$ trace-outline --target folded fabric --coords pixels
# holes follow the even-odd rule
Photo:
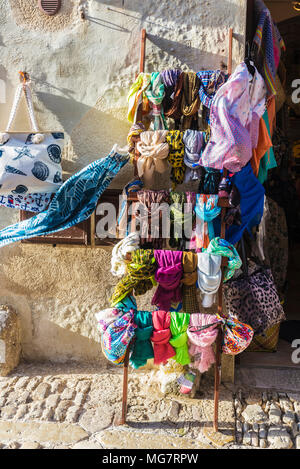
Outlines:
[[[165,311],[155,311],[152,313],[153,329],[153,333],[151,339],[153,344],[154,358],[154,364],[166,363],[168,359],[175,357],[175,352],[174,348],[170,345],[169,340],[171,338],[170,323],[171,320],[170,313]]]
[[[165,95],[164,84],[161,76],[159,72],[151,72],[151,78],[150,83],[146,90],[145,89],[145,94],[150,102],[152,103],[152,111],[154,119],[153,126],[154,130],[168,129],[167,123],[164,114],[162,103],[163,99]]]
[[[214,194],[218,194],[219,186],[221,179],[222,175],[221,171],[213,168],[203,167],[202,169],[202,173],[201,178],[199,181],[199,185],[198,192],[201,194],[208,194],[210,195]]]
[[[120,365],[124,363],[126,352],[129,345],[135,334],[136,326],[134,323],[134,313],[132,309],[114,322],[109,325],[102,336],[102,348],[103,352],[107,359],[117,365]]]
[[[169,146],[166,142],[166,138],[168,131],[164,130],[157,130],[155,131],[148,131],[140,133],[140,140],[137,144],[137,149],[140,153],[137,163],[137,168],[139,177],[143,177],[145,181],[151,182],[154,171],[160,173],[164,173],[168,168],[168,163],[167,159],[169,151]]]
[[[199,163],[203,166],[218,169],[226,168],[231,172],[237,172],[250,161],[252,154],[252,149],[256,147],[258,138],[259,121],[265,110],[265,102],[266,90],[263,78],[256,69],[254,78],[249,72],[245,63],[241,63],[236,69],[227,82],[219,88],[213,100],[210,111],[210,127],[211,135],[210,139],[202,153]]]
[[[219,321],[215,315],[203,314],[198,313],[191,315],[189,327],[187,333],[189,340],[189,354],[195,358],[191,366],[197,369],[202,373],[206,372],[216,360],[212,346],[216,339],[218,334],[218,323]]]
[[[194,222],[194,208],[196,200],[196,195],[192,192],[180,192],[170,191],[170,225],[171,231],[169,243],[171,247],[180,250],[186,250],[188,241],[190,239]]]
[[[190,363],[190,357],[188,352],[188,348],[187,341],[188,341],[187,332],[190,320],[190,314],[172,311],[171,313],[171,319],[170,328],[172,336],[170,340],[170,344],[174,347],[176,353],[175,355],[175,359],[178,363],[182,365],[186,365]]]
[[[197,72],[197,75],[200,79],[199,97],[201,102],[206,108],[210,109],[214,96],[217,90],[227,81],[228,75],[224,72],[220,70],[205,70]]]
[[[102,335],[106,331],[107,327],[125,314],[131,310],[135,311],[137,308],[137,306],[135,298],[131,296],[127,296],[113,308],[107,308],[96,313],[95,316],[98,322],[98,329]]]
[[[194,130],[189,129],[184,132],[183,136],[184,150],[184,164],[186,165],[186,169],[184,182],[187,182],[197,180],[201,178],[202,171],[202,167],[199,162],[200,161],[200,157],[205,145],[205,132]]]
[[[182,125],[183,129],[198,129],[198,112],[200,105],[199,90],[200,84],[200,80],[198,76],[193,72],[183,72],[182,98],[181,99],[181,112],[183,116],[183,120]]]
[[[151,305],[155,305],[169,312],[172,302],[176,303],[180,302],[182,298],[181,291],[179,287],[182,274],[182,251],[158,250],[154,250],[154,256],[156,261],[157,269],[155,273],[155,281],[159,284],[152,299]]]
[[[114,292],[110,301],[112,306],[114,306],[134,290],[135,295],[142,295],[152,288],[155,283],[154,280],[154,274],[156,270],[156,262],[153,254],[153,250],[141,250],[139,249],[131,253],[131,262],[127,264],[127,274],[118,283],[115,288]]]
[[[135,123],[137,111],[140,104],[142,104],[142,114],[148,114],[150,110],[149,101],[145,94],[145,90],[148,88],[151,79],[151,75],[146,73],[140,73],[137,78],[135,82],[131,85],[127,99],[129,107],[128,108],[128,118],[129,122]]]
[[[171,173],[170,177],[172,182],[172,186],[173,190],[178,184],[183,184],[186,168],[184,161],[184,153],[183,132],[176,130],[170,130],[166,136],[166,140],[169,145],[169,150],[168,161],[171,166]]]
[[[7,227],[0,231],[0,247],[8,244],[37,236],[42,236],[69,228],[87,219],[95,210],[99,198],[114,178],[128,161],[128,154],[122,155],[116,152],[114,147],[110,154],[106,157],[95,161],[72,176],[58,189],[47,210],[36,215],[31,218]]]
[[[136,311],[134,314],[134,322],[136,326],[135,336],[135,340],[133,344],[132,353],[130,359],[130,363],[132,367],[136,369],[145,365],[146,365],[148,359],[154,358],[153,347],[150,340],[153,331],[152,312],[144,311]]]
[[[190,249],[194,249],[199,253],[200,249],[208,247],[210,240],[214,238],[214,226],[212,222],[215,218],[219,216],[221,209],[218,205],[218,196],[216,195],[197,194],[196,197],[195,211],[196,217],[196,226],[191,238]]]
[[[0,205],[8,208],[12,208],[20,210],[28,211],[36,213],[44,211],[49,205],[52,198],[55,194],[43,193],[26,193],[25,195],[14,193],[7,195],[0,195]]]
[[[126,266],[128,262],[126,255],[136,250],[140,247],[140,238],[139,233],[132,232],[125,238],[115,245],[112,251],[111,264],[111,273],[115,276],[121,276],[125,275],[126,271]]]
[[[130,157],[131,163],[133,163],[135,155],[135,143],[136,141],[139,137],[142,132],[146,130],[145,126],[142,122],[138,122],[134,124],[131,127],[127,136],[128,150]]]
[[[240,240],[245,229],[251,234],[252,227],[259,225],[263,213],[264,201],[264,195],[265,191],[263,186],[254,175],[250,161],[244,168],[233,176],[232,181],[239,191],[241,200],[240,203],[242,224],[238,225],[234,225],[227,227],[225,236],[227,241],[232,244],[236,244]],[[220,233],[220,221],[216,219],[214,222],[215,235]]]
[[[163,101],[163,107],[165,112],[168,112],[171,107],[172,107],[173,101],[172,96],[175,90],[176,85],[179,77],[181,73],[181,70],[177,69],[172,69],[168,70],[163,70],[160,75],[164,84],[165,90],[165,95]]]
[[[258,179],[261,183],[262,184],[267,180],[268,176],[268,171],[278,166],[277,165],[273,148],[271,143],[271,147],[267,149],[260,161],[259,169],[258,174]],[[271,133],[269,120],[268,113],[266,110],[263,116],[263,119],[265,123],[268,134],[271,141]]]
[[[126,236],[130,233],[130,226],[132,219],[132,212],[128,208],[128,197],[131,192],[136,192],[142,189],[144,185],[142,181],[137,177],[124,186],[121,197],[120,197],[118,218],[117,222],[118,224],[118,235],[121,239]]]
[[[206,252],[211,254],[215,254],[215,255],[228,257],[228,264],[225,269],[224,278],[224,282],[230,279],[233,275],[235,270],[240,269],[242,262],[238,253],[234,246],[222,238],[216,237],[210,243],[207,249],[203,250]]]
[[[181,281],[182,285],[182,307],[183,311],[191,314],[199,311],[199,307],[197,297],[196,287],[197,277],[197,255],[191,252],[183,252],[182,265],[183,263],[183,276]]]
[[[202,252],[197,254],[198,258],[197,270],[198,278],[198,286],[200,290],[203,294],[203,298],[202,307],[211,307],[214,302],[215,294],[218,290],[221,282],[221,257],[219,256],[213,255],[207,252]]]

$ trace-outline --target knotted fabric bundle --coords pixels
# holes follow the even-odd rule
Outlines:
[[[111,273],[115,276],[121,276],[125,275],[126,271],[126,266],[128,262],[126,258],[127,254],[131,253],[136,250],[140,247],[140,237],[138,233],[134,232],[131,233],[125,238],[115,245],[112,251],[111,264]]]
[[[183,252],[183,257],[182,261],[183,265],[182,291],[182,310],[190,314],[199,312],[199,308],[196,291],[197,273],[197,255],[191,252]]]
[[[197,76],[199,77],[200,81],[199,95],[201,103],[207,108],[210,109],[214,96],[216,92],[226,81],[228,76],[223,71],[219,70],[209,70],[205,71],[201,71],[197,72]]]
[[[218,205],[218,195],[213,195],[197,194],[196,197],[195,214],[196,212],[196,227],[193,233],[192,238],[190,244],[190,249],[194,249],[197,253],[203,248],[207,248],[209,244],[210,240],[214,238],[214,229],[212,221],[221,213],[221,209]]]
[[[222,174],[221,171],[213,168],[203,167],[203,174],[199,184],[198,192],[201,194],[218,194],[219,189],[219,185],[221,181]]]
[[[191,192],[170,192],[170,204],[171,202],[170,210],[171,232],[171,237],[169,243],[172,248],[176,248],[179,250],[183,250],[187,248],[187,244],[188,239],[190,239],[193,227],[194,215],[194,209],[196,198],[195,193]]]
[[[217,255],[228,257],[228,264],[225,270],[224,277],[224,282],[230,279],[233,275],[235,270],[241,268],[242,262],[238,253],[234,246],[227,241],[219,237],[214,237],[216,238],[212,239],[208,247],[205,251],[206,252]]]
[[[167,123],[164,114],[162,103],[163,99],[165,95],[164,85],[163,81],[159,72],[153,72],[151,75],[150,86],[146,89],[145,93],[148,99],[152,104],[152,111],[154,120],[153,126],[154,130],[167,129]]]
[[[186,365],[190,363],[190,359],[187,342],[188,341],[187,330],[189,325],[190,319],[190,314],[186,313],[181,313],[173,311],[169,314],[171,314],[171,319],[170,328],[172,336],[170,340],[170,344],[174,347],[176,354],[175,359],[178,363],[182,365]]]
[[[166,140],[169,145],[169,151],[168,160],[172,168],[170,177],[172,182],[172,190],[179,184],[183,184],[186,168],[184,161],[184,153],[183,132],[176,130],[171,130],[166,137]]]
[[[169,341],[171,337],[170,324],[171,318],[169,312],[157,310],[152,313],[153,329],[153,333],[151,339],[153,343],[154,359],[154,364],[166,363],[168,359],[175,357],[175,352],[174,348],[170,345]]]
[[[133,163],[135,156],[135,148],[136,142],[133,140],[136,140],[140,135],[140,134],[146,130],[145,126],[142,122],[138,122],[134,124],[131,127],[127,136],[128,150],[130,156],[131,162],[132,163]]]
[[[151,182],[154,171],[161,173],[164,173],[168,168],[168,164],[167,159],[169,151],[169,146],[166,142],[166,138],[168,131],[164,130],[157,130],[155,131],[150,131],[142,132],[140,135],[141,140],[137,144],[137,149],[140,153],[140,156],[137,162],[137,168],[139,177],[143,176],[143,180]]]
[[[134,297],[130,296],[127,296],[113,308],[107,308],[95,314],[95,316],[98,322],[98,329],[102,335],[106,331],[107,327],[121,317],[126,313],[131,310],[136,310],[137,306]]]
[[[198,112],[200,105],[199,91],[200,85],[200,80],[198,76],[193,72],[183,72],[183,88],[181,104],[181,110],[183,117],[183,121],[182,125],[184,130],[187,129],[198,129]]]
[[[167,204],[167,209],[169,205],[169,192],[163,190],[159,191],[143,190],[137,193],[138,200],[142,205],[139,210],[140,214],[137,218],[140,224],[141,242],[141,247],[146,248],[161,249],[165,247],[166,233],[161,232],[160,214],[162,213],[163,205],[161,204]]]
[[[193,130],[189,130],[184,131],[183,138],[183,142],[185,146],[184,151],[184,164],[186,165],[185,182],[197,180],[201,178],[202,168],[199,162],[201,154],[205,145],[205,133],[201,131]]]
[[[135,334],[136,326],[134,323],[134,314],[133,310],[131,310],[125,314],[114,322],[109,325],[103,335],[101,343],[103,352],[107,359],[117,365],[120,365],[124,363],[125,354],[128,347]]]
[[[153,254],[153,250],[141,250],[139,249],[131,253],[131,261],[127,266],[127,275],[120,280],[116,286],[112,297],[110,301],[112,306],[114,306],[134,290],[135,295],[142,295],[154,286],[154,274],[156,270],[156,262]]]
[[[145,365],[146,365],[148,359],[154,358],[153,346],[150,341],[151,336],[153,331],[152,312],[144,311],[136,311],[134,314],[134,322],[136,326],[135,335],[135,340],[133,344],[133,350],[130,359],[130,363],[132,367],[136,369]]]
[[[189,354],[194,357],[193,367],[198,369],[202,373],[206,372],[215,361],[215,357],[212,345],[216,340],[218,332],[218,319],[215,315],[201,314],[200,313],[191,315],[189,327],[187,333],[189,340]],[[213,326],[207,327],[210,323]],[[203,327],[205,327],[203,330],[199,330]]]
[[[151,304],[159,307],[159,308],[167,311],[170,310],[171,304],[180,302],[182,298],[181,291],[179,287],[182,274],[182,251],[156,250],[154,252],[157,268],[155,275],[155,279],[159,284],[152,299]]]
[[[165,113],[166,116],[174,119],[176,125],[176,121],[179,121],[181,117],[182,113],[181,112],[181,106],[183,87],[183,83],[184,73],[182,72],[179,76],[176,83],[174,94],[173,102],[170,108]]]
[[[150,109],[149,103],[148,99],[145,94],[145,90],[148,88],[151,79],[151,75],[146,73],[140,73],[137,78],[135,82],[131,85],[127,99],[129,105],[128,110],[128,121],[135,124],[137,111],[140,104],[142,104],[142,114],[145,115],[149,113]]]
[[[165,70],[160,73],[162,80],[164,84],[165,92],[165,96],[163,100],[163,108],[165,112],[168,112],[172,105],[173,101],[171,97],[174,92],[178,79],[181,73],[181,70],[177,69],[172,69],[170,70]]]

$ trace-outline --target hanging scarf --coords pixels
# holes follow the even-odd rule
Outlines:
[[[183,136],[183,132],[176,130],[171,130],[166,137],[166,140],[169,145],[169,151],[168,160],[172,168],[170,177],[172,182],[172,187],[173,191],[177,184],[182,184],[184,180],[185,173],[186,167],[184,163],[184,149]]]
[[[183,135],[183,142],[185,146],[184,151],[184,163],[186,166],[185,182],[197,180],[201,178],[202,168],[199,162],[201,154],[205,145],[205,133],[201,131],[193,130],[186,130]]]
[[[210,240],[214,238],[214,227],[212,221],[221,213],[221,209],[218,205],[218,195],[213,195],[197,194],[196,197],[195,213],[197,218],[196,219],[196,227],[193,233],[190,245],[190,249],[194,249],[197,253],[203,248],[207,248],[209,244]]]
[[[136,326],[135,335],[135,340],[133,344],[133,350],[130,359],[130,363],[132,367],[136,369],[145,365],[146,365],[148,359],[154,358],[153,347],[150,341],[151,336],[153,331],[152,312],[144,311],[136,311],[134,314],[134,322]]]
[[[191,252],[183,252],[183,257],[182,261],[183,267],[183,277],[181,281],[182,285],[182,310],[190,314],[199,312],[199,307],[198,303],[196,289],[197,275],[197,255]]]
[[[151,79],[149,87],[146,89],[145,93],[148,99],[152,103],[154,122],[154,130],[168,129],[166,120],[164,114],[162,103],[163,99],[165,95],[164,84],[162,80],[161,76],[159,72],[153,72],[151,75]]]
[[[200,105],[199,91],[200,85],[200,80],[194,72],[183,72],[183,88],[181,104],[181,110],[183,117],[183,121],[182,125],[184,130],[193,128],[194,129],[198,129],[198,112]]]
[[[130,156],[130,160],[132,164],[135,158],[135,149],[136,141],[139,137],[142,132],[146,130],[145,126],[142,122],[138,122],[134,124],[131,127],[127,136],[127,141],[129,149],[128,150]]]
[[[47,210],[36,215],[31,218],[7,227],[0,231],[0,247],[11,243],[38,236],[42,236],[69,228],[89,218],[96,208],[99,198],[114,178],[128,161],[128,155],[120,155],[113,149],[109,155],[105,158],[95,161],[72,176],[58,189]]]
[[[140,247],[140,237],[138,233],[134,232],[131,233],[125,238],[115,245],[112,251],[111,264],[111,273],[115,276],[121,276],[125,275],[126,271],[126,265],[128,262],[127,258],[127,254],[131,253],[136,250]]]
[[[137,149],[140,153],[140,156],[137,162],[137,168],[139,177],[143,177],[145,181],[151,182],[155,170],[160,173],[164,173],[168,168],[167,158],[169,151],[169,146],[166,142],[167,130],[157,130],[155,131],[147,131],[140,134],[141,139],[137,144]]]
[[[221,171],[213,168],[203,167],[203,171],[202,176],[199,183],[198,192],[202,194],[218,194],[220,181],[221,181],[222,173]]]
[[[171,237],[169,243],[172,248],[176,248],[179,250],[185,250],[187,246],[186,244],[188,239],[190,239],[193,227],[194,217],[194,209],[196,198],[195,193],[191,192],[170,192],[170,211],[171,233]]]
[[[154,364],[166,363],[168,359],[175,357],[175,352],[174,348],[170,345],[169,341],[171,337],[170,324],[171,318],[169,312],[163,311],[155,311],[152,313],[153,329],[153,333],[151,339],[153,343],[154,359]]]
[[[145,92],[149,85],[151,79],[151,75],[146,73],[140,73],[137,78],[135,82],[131,85],[127,99],[129,105],[128,110],[128,121],[134,123],[135,123],[137,111],[140,104],[142,104],[142,114],[145,115],[149,113],[150,109],[148,98],[146,97]]]
[[[107,359],[117,365],[120,365],[124,363],[125,354],[128,347],[135,334],[136,326],[134,323],[134,314],[133,310],[131,310],[125,314],[114,322],[109,325],[102,336],[102,340],[101,343],[103,352]]]
[[[181,73],[181,70],[177,69],[172,69],[170,70],[165,70],[160,73],[162,80],[164,84],[165,92],[165,96],[163,100],[163,108],[165,112],[168,112],[172,105],[173,101],[171,97],[173,94],[179,77]]]
[[[146,248],[161,249],[165,247],[165,242],[167,237],[167,233],[162,232],[160,220],[160,215],[161,213],[163,218],[163,208],[162,204],[169,204],[169,192],[163,190],[159,191],[143,190],[137,193],[138,202],[143,205],[139,209],[140,214],[137,218],[140,224],[141,242],[141,247]]]
[[[212,345],[216,340],[218,333],[218,319],[215,315],[203,314],[192,314],[190,320],[190,324],[187,333],[189,340],[189,354],[194,357],[193,367],[197,369],[202,373],[207,371],[215,361],[215,357]],[[202,330],[198,329],[216,323],[216,324]]]
[[[137,306],[135,299],[131,296],[127,296],[124,300],[116,304],[115,308],[108,308],[101,311],[95,314],[98,324],[98,329],[102,335],[106,331],[107,327],[125,314],[131,310],[136,310]]]
[[[159,285],[154,294],[151,304],[154,305],[169,312],[172,302],[177,303],[181,301],[181,292],[179,287],[182,274],[182,251],[159,250],[155,250],[154,254],[157,266],[158,267],[155,274],[155,279]]]
[[[172,105],[165,114],[166,116],[174,119],[176,125],[176,121],[179,121],[181,117],[182,113],[181,112],[181,105],[183,89],[183,82],[184,74],[182,71],[179,76],[176,83],[175,88],[173,101]]]
[[[181,313],[173,311],[169,314],[171,314],[171,319],[170,328],[172,336],[170,343],[174,348],[176,352],[175,359],[178,363],[182,365],[186,365],[190,363],[190,357],[188,352],[188,348],[187,341],[188,341],[187,332],[190,320],[190,314],[186,313]]]
[[[204,251],[210,253],[217,255],[228,257],[228,264],[225,270],[224,277],[224,282],[230,279],[233,275],[235,270],[240,269],[242,262],[238,253],[234,246],[225,240],[219,237],[215,237],[217,238],[212,239],[207,249]]]
[[[156,263],[153,254],[153,250],[141,250],[139,249],[131,253],[131,262],[127,264],[127,275],[120,280],[116,286],[112,297],[110,301],[112,306],[114,306],[131,292],[134,290],[135,295],[142,295],[154,286],[154,275],[156,268]]]
[[[136,178],[124,186],[120,200],[119,206],[118,221],[117,219],[118,226],[118,237],[121,238],[126,237],[130,232],[130,227],[132,219],[132,213],[129,209],[128,213],[128,195],[132,192],[136,192],[142,189],[144,183],[140,179]]]
[[[206,252],[201,252],[197,254],[198,260],[197,270],[198,278],[198,289],[203,293],[202,300],[202,306],[206,308],[211,307],[215,300],[215,295],[220,287],[222,275],[221,270],[221,257],[216,255],[211,254]]]
[[[214,96],[216,92],[226,81],[229,76],[220,70],[209,70],[207,71],[201,71],[197,72],[197,75],[200,80],[199,97],[201,102],[206,108],[210,109]]]

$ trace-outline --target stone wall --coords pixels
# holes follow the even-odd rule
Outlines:
[[[228,27],[234,28],[234,66],[243,59],[245,23],[245,0],[220,0],[207,2],[203,0],[153,0],[149,1],[125,0],[123,9],[121,0],[102,1],[92,0],[87,1],[86,20],[81,20],[78,12],[79,0],[63,1],[62,11],[56,17],[48,17],[39,12],[36,0],[10,0],[0,4],[0,45],[1,53],[0,78],[5,85],[5,103],[0,104],[0,129],[4,128],[17,80],[17,70],[28,70],[34,83],[35,101],[41,127],[45,130],[63,130],[67,137],[63,166],[65,178],[99,157],[105,156],[115,142],[124,146],[129,125],[126,119],[126,94],[138,68],[139,52],[139,32],[144,26],[147,30],[146,72],[175,67],[195,70],[218,67],[221,60],[227,63]],[[27,245],[19,243],[0,249],[0,304],[10,304],[17,310],[21,320],[23,356],[27,359],[60,361],[73,360],[102,360],[94,316],[95,312],[106,305],[115,281],[109,272],[110,249]],[[0,228],[17,221],[19,212],[0,207]],[[132,168],[125,168],[114,182],[114,187],[121,187],[132,175]],[[16,120],[15,129],[28,130],[28,123],[21,117]],[[144,308],[149,302],[150,294],[141,301]]]

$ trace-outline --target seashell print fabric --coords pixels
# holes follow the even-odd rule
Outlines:
[[[61,131],[56,133],[46,133],[43,143],[35,144],[31,141],[34,134],[30,133],[22,134],[9,134],[9,138],[4,144],[0,145],[0,196],[4,196],[5,200],[8,200],[8,196],[16,195],[24,197],[41,194],[46,194],[50,195],[56,193],[62,183],[62,171],[61,164],[64,141],[64,135]]]

